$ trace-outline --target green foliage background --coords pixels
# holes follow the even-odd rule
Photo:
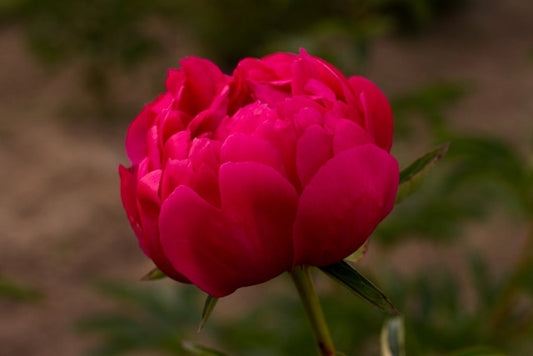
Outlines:
[[[91,2],[56,0],[5,0],[0,3],[2,26],[18,25],[36,56],[53,69],[75,61],[83,67],[83,84],[100,125],[126,125],[120,113],[124,111],[115,100],[113,77],[118,69],[127,71],[169,51],[166,34],[179,32],[194,49],[195,54],[208,57],[229,71],[240,58],[305,47],[312,54],[323,57],[350,73],[370,60],[374,42],[384,36],[406,36],[413,40],[440,22],[447,21],[469,5],[466,0],[330,0],[326,2],[291,0],[243,1],[99,0]],[[505,213],[511,222],[533,223],[533,158],[501,138],[464,132],[452,127],[445,111],[468,97],[470,88],[463,83],[436,81],[391,98],[396,126],[396,141],[404,145],[416,144],[420,137],[412,133],[422,127],[425,140],[435,146],[444,142],[452,143],[447,156],[429,176],[419,192],[400,204],[378,229],[372,241],[385,250],[397,248],[416,239],[434,242],[438,247],[459,244],[467,224],[485,219],[496,211]],[[288,280],[282,279],[270,293],[252,296],[245,311],[232,314],[232,305],[220,302],[202,334],[195,334],[200,318],[203,295],[192,287],[176,285],[167,281],[139,285],[123,281],[101,283],[95,291],[113,302],[113,307],[87,316],[75,324],[80,333],[98,335],[98,345],[86,353],[94,355],[127,355],[144,349],[157,354],[186,354],[180,341],[191,340],[239,355],[312,355],[315,351],[302,309]],[[474,304],[466,305],[462,297],[462,285],[454,271],[442,266],[428,266],[412,276],[406,276],[386,266],[369,273],[406,319],[406,355],[449,355],[472,346],[482,346],[511,355],[533,355],[533,229],[533,225],[522,255],[511,267],[495,276],[490,271],[491,260],[477,251],[465,251]],[[386,317],[344,291],[317,276],[324,308],[337,347],[348,355],[379,355],[379,333]],[[38,292],[2,279],[0,295],[7,298],[34,299]]]

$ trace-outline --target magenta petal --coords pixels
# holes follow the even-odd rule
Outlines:
[[[194,170],[199,170],[202,165],[206,165],[210,167],[214,170],[218,170],[218,167],[220,163],[220,152],[221,142],[213,140],[206,138],[194,138],[191,143],[189,154],[190,159]]]
[[[261,123],[275,121],[279,118],[277,112],[264,103],[255,102],[239,109],[233,116],[224,118],[217,129],[215,136],[217,139],[223,141],[226,137],[232,133],[241,132],[239,133],[252,134]]]
[[[304,188],[310,180],[322,165],[332,157],[332,138],[323,128],[318,125],[313,125],[308,127],[300,138],[297,144],[296,165],[299,179]]]
[[[166,165],[162,175],[161,182],[161,198],[166,199],[174,190],[176,188],[181,185],[186,185],[191,186],[194,174],[191,163],[189,159],[185,159],[179,160],[169,159]]]
[[[158,135],[160,139],[160,145],[164,147],[165,144],[169,137],[183,130],[186,122],[190,121],[188,115],[182,112],[171,110],[173,111],[168,111],[164,114],[162,114],[161,121],[159,127],[158,126],[159,131]]]
[[[296,150],[297,136],[294,125],[288,121],[279,119],[274,121],[265,121],[254,131],[254,135],[270,142],[281,154],[287,176],[294,186],[300,186],[296,170]]]
[[[147,133],[146,142],[147,157],[149,158],[149,168],[152,170],[161,169],[161,155],[159,134],[157,126],[153,126],[149,128]]]
[[[275,72],[277,77],[281,79],[290,79],[292,74],[292,63],[298,56],[294,54],[290,53],[276,53],[263,57],[260,61],[264,63]]]
[[[180,186],[166,199],[161,208],[160,221],[161,242],[164,250],[174,268],[188,278],[191,282],[210,295],[216,297],[222,297],[232,293],[236,289],[244,285],[253,284],[254,272],[249,270],[250,257],[240,241],[222,212],[205,201],[188,186]]]
[[[373,135],[378,146],[389,152],[392,146],[393,124],[393,117],[389,102],[385,96],[374,83],[362,77],[351,77],[349,80],[350,84],[354,90],[360,97],[364,112],[367,131]]]
[[[168,92],[169,92],[174,96],[178,98],[181,94],[181,91],[183,87],[185,79],[185,75],[181,70],[173,69],[169,69],[167,73],[167,77],[165,83]]]
[[[335,132],[333,140],[333,150],[335,155],[342,151],[346,150],[355,146],[372,143],[374,145],[374,140],[372,136],[360,126],[352,121],[345,119],[339,119],[336,124],[335,128]]]
[[[221,162],[256,162],[264,164],[273,168],[282,174],[285,174],[282,158],[280,152],[271,144],[267,141],[255,136],[240,133],[236,133],[229,136],[221,147]]]
[[[319,58],[311,56],[304,50],[300,50],[300,58],[308,64],[300,67],[301,68],[307,67],[304,72],[308,79],[313,78],[317,79],[331,88],[337,97],[344,100],[351,101],[353,97],[353,94],[346,78],[340,71],[329,63]],[[300,73],[295,68],[294,73],[295,80]]]
[[[157,170],[149,173],[140,179],[137,185],[137,193],[138,207],[140,218],[141,229],[139,239],[141,246],[144,245],[147,250],[145,252],[153,261],[159,269],[163,271],[166,275],[181,282],[188,283],[188,279],[176,271],[173,268],[163,252],[159,238],[159,225],[160,199],[158,195],[159,185],[161,177],[161,171]]]
[[[257,277],[257,281],[265,281],[290,268],[292,264],[292,230],[298,199],[297,191],[281,174],[272,168],[255,162],[243,162],[239,163],[226,163],[221,166],[219,176],[221,199],[223,209],[243,230],[245,240],[241,241],[244,252],[253,260],[253,266],[249,266]]]
[[[315,98],[324,99],[333,102],[336,100],[336,96],[333,90],[324,83],[312,78],[313,79],[309,79],[304,88],[304,91],[311,95]]]
[[[277,86],[270,83],[266,83],[253,81],[249,80],[248,84],[251,91],[251,95],[254,100],[266,103],[273,106],[289,97],[290,97],[290,93],[282,87]]]
[[[161,201],[158,193],[159,191],[159,186],[161,178],[161,170],[155,170],[150,172],[143,177],[138,181],[137,190],[137,197],[140,207],[141,215],[148,215],[157,218]]]
[[[180,99],[179,108],[194,116],[201,111],[207,109],[211,104],[215,96],[226,81],[226,78],[219,68],[215,64],[208,60],[195,57],[189,57],[180,61],[181,69],[185,75],[185,80],[184,85]]]
[[[318,266],[322,266],[338,262],[352,253],[363,244],[378,224],[392,210],[399,180],[399,171],[397,161],[385,151],[373,145],[365,145],[352,148],[342,152],[327,162],[317,173],[302,192],[294,229],[294,246],[295,256],[294,265],[306,264]]]
[[[179,131],[168,138],[165,143],[164,148],[165,160],[170,159],[184,159],[188,157],[191,140],[191,135],[189,131]]]
[[[126,137],[126,152],[133,165],[137,164],[146,156],[146,136],[150,125],[151,125],[153,113],[151,115],[149,106],[146,106],[143,110],[129,126]]]
[[[140,224],[140,217],[137,205],[136,195],[137,187],[137,181],[136,172],[133,167],[128,169],[121,165],[119,166],[120,186],[120,190],[122,202],[131,226],[135,233],[138,239],[139,245],[146,255],[150,257],[150,254],[147,242],[144,238]]]
[[[155,260],[156,258],[154,254],[154,246],[158,237],[158,218],[161,202],[158,194],[160,178],[161,178],[161,170],[157,170],[148,173],[138,181],[137,188],[137,207],[139,212],[140,224],[142,231],[142,239],[148,248],[148,256]]]

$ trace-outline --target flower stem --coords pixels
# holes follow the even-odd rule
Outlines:
[[[291,274],[295,285],[297,289],[302,303],[309,320],[318,347],[322,356],[331,356],[335,355],[335,350],[323,312],[311,278],[309,266],[296,266]]]

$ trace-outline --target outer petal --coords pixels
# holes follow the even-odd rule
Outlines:
[[[289,234],[288,245],[285,241],[284,246],[288,246],[289,251],[282,251],[283,245],[277,245],[275,240],[271,241],[266,251],[257,252],[255,249],[268,241],[248,241],[249,235],[231,222],[221,210],[214,207],[208,203],[188,187],[180,186],[164,202],[161,210],[160,221],[161,240],[163,247],[173,266],[182,273],[201,289],[215,297],[221,297],[229,294],[240,287],[264,282],[272,278],[290,266],[290,261],[280,261],[283,257],[291,259],[292,251]],[[268,262],[269,257],[274,260]],[[283,262],[283,268],[279,265]]]
[[[167,91],[177,98],[179,98],[181,94],[183,87],[185,79],[185,75],[182,70],[173,69],[168,70],[166,79],[165,84]]]
[[[215,64],[208,60],[195,57],[189,57],[180,61],[180,65],[185,77],[184,86],[182,90],[178,108],[194,116],[201,111],[207,109],[222,86],[226,81],[226,77]]]
[[[126,152],[132,164],[136,165],[146,156],[146,136],[154,116],[150,111],[150,107],[147,105],[130,125],[127,132],[125,146],[126,144]]]
[[[225,85],[217,94],[210,106],[206,109],[200,112],[189,124],[189,128],[193,136],[201,135],[208,132],[214,132],[222,119],[226,116],[228,104],[229,85]]]
[[[305,50],[301,49],[299,59],[293,63],[293,94],[296,95],[303,94],[308,81],[313,78],[326,84],[335,94],[338,98],[349,101],[353,96],[353,94],[346,78],[339,70],[330,64],[318,58],[310,56]]]
[[[238,255],[242,252],[233,234],[232,228],[222,212],[205,201],[188,186],[179,186],[164,202],[161,209],[159,223],[162,247],[174,268],[187,277],[190,281],[209,294],[215,297],[221,297],[229,294],[242,285],[243,281],[242,274],[246,274],[245,261]]]
[[[294,246],[295,256],[294,265],[305,264],[321,266],[337,262],[344,258],[361,246],[378,224],[392,210],[399,180],[399,171],[397,161],[385,151],[373,145],[362,145],[343,151],[326,163],[317,173],[303,191],[301,196],[294,228]]]
[[[239,163],[225,163],[221,167],[219,176],[222,208],[243,230],[245,240],[242,242],[244,249],[253,262],[251,269],[255,271],[260,281],[265,281],[290,268],[292,264],[292,231],[298,200],[298,196],[295,189],[286,178],[272,168],[256,162],[241,162]]]
[[[146,255],[150,257],[149,249],[147,243],[144,239],[142,233],[142,229],[140,225],[140,219],[139,212],[137,208],[136,194],[137,186],[137,182],[136,171],[133,167],[128,169],[121,165],[119,167],[120,185],[121,199],[129,221],[138,239],[140,247]]]
[[[173,100],[170,94],[166,93],[158,96],[154,101],[147,105],[129,126],[126,137],[126,151],[129,158],[133,165],[140,163],[147,153],[147,137],[148,131],[153,124],[154,126],[154,120],[158,114],[164,111],[167,111],[172,104]]]
[[[158,268],[164,272],[168,276],[178,281],[188,283],[188,279],[183,276],[175,270],[171,265],[163,252],[159,238],[159,232],[158,223],[160,207],[160,199],[158,195],[159,183],[161,176],[161,171],[157,170],[149,173],[139,180],[137,187],[137,193],[138,207],[142,229],[139,237],[140,245],[144,244],[147,249],[146,254],[151,258]]]
[[[290,79],[292,75],[292,62],[299,56],[292,53],[276,53],[263,57],[260,61],[264,63],[275,72],[277,77],[281,79]]]
[[[379,90],[375,84],[362,77],[351,77],[349,80],[350,84],[354,90],[360,97],[361,102],[365,116],[366,127],[370,134],[374,136],[377,145],[385,150],[390,151],[392,145],[393,125],[393,117],[389,102],[383,93]]]

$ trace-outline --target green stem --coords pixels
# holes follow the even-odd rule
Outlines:
[[[308,266],[296,266],[291,274],[295,285],[297,289],[302,303],[309,320],[316,341],[319,349],[322,356],[331,356],[335,355],[335,350],[323,312],[311,278],[310,271]]]

